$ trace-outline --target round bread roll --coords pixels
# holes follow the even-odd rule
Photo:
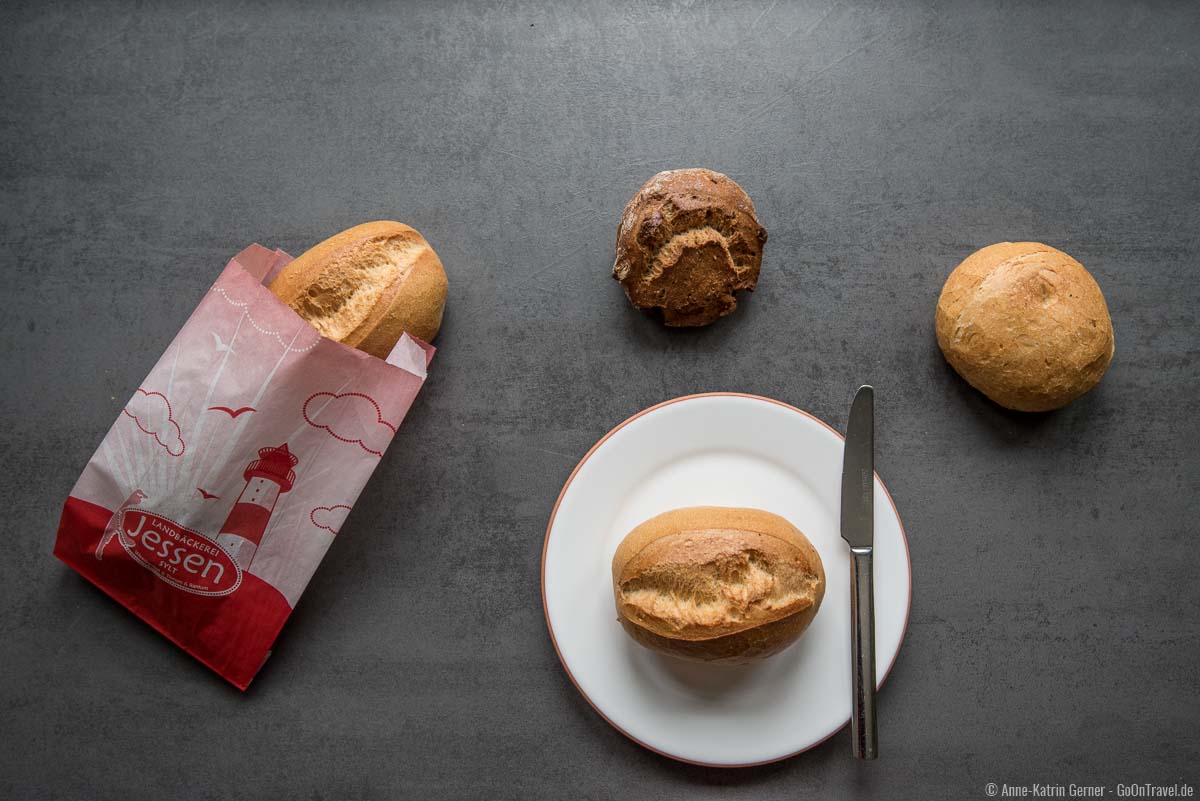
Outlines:
[[[321,242],[288,264],[269,286],[271,291],[325,336],[381,358],[387,357],[403,333],[430,343],[440,328],[447,291],[447,278],[437,254],[416,230],[399,222],[379,221],[360,224]]]
[[[985,247],[965,259],[948,277],[936,307],[936,337],[946,359],[966,381],[1004,408],[1038,413],[1062,407],[1092,389],[1106,372],[1114,351],[1114,333],[1103,293],[1088,271],[1068,254],[1046,245],[1032,242],[1002,243]]]
[[[666,326],[704,326],[733,311],[737,304],[734,294],[737,290],[753,290],[758,279],[767,232],[757,221],[752,201],[740,186],[726,176],[703,168],[659,172],[642,187],[627,204],[618,232],[613,277],[621,283],[631,303],[639,309],[660,309]]]
[[[761,510],[719,507],[689,507],[663,513],[635,527],[619,545],[611,564],[618,619],[632,639],[651,649],[687,660],[736,664],[765,658],[784,649],[801,635],[818,611],[825,591],[825,577],[820,556],[805,536],[784,518]]]

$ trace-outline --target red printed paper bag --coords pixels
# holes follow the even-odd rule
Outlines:
[[[323,337],[263,286],[291,259],[286,254],[252,245],[228,265],[117,418],[64,503],[54,555],[236,686],[245,689],[266,659],[276,637],[421,388],[434,349],[405,335],[384,361]]]

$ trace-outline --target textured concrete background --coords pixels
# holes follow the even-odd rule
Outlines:
[[[1200,781],[1197,442],[1200,169],[1200,6],[1194,3],[817,2],[580,5],[290,4],[31,4],[0,7],[0,409],[5,519],[0,578],[0,796],[17,799],[142,798],[982,798],[985,783]],[[878,466],[900,509],[911,540],[915,593],[908,638],[880,701],[882,760],[855,765],[845,731],[811,752],[774,766],[732,772],[681,765],[642,750],[605,724],[573,690],[551,650],[539,599],[539,553],[552,502],[577,459],[609,428],[647,405],[688,392],[735,389],[785,399],[841,428],[853,387],[866,380],[878,387]],[[243,697],[50,557],[59,506],[102,434],[230,255],[254,240],[297,252],[348,225],[382,216],[411,222],[437,247],[451,278],[449,309],[432,378],[252,689]],[[943,363],[932,335],[933,308],[944,276],[976,247],[1018,237],[1046,241],[1081,259],[1106,292],[1117,332],[1116,360],[1100,388],[1059,414],[1007,414],[965,386]],[[700,164],[729,173],[750,192],[770,233],[760,288],[734,315],[701,332],[670,332],[630,308],[609,273],[618,215],[631,193],[656,170]]]

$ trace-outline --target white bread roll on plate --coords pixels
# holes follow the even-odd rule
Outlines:
[[[798,639],[818,613],[825,591],[825,576],[820,556],[807,537],[783,517],[758,509],[704,506],[675,509],[645,521],[633,529],[619,545],[612,562],[613,586],[619,622],[633,639],[652,650],[693,661],[733,664],[750,662],[776,654]]]

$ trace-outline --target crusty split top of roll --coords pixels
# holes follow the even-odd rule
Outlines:
[[[660,652],[695,661],[741,663],[768,657],[793,643],[809,625],[819,609],[826,588],[821,557],[805,536],[784,518],[762,510],[719,507],[690,507],[663,513],[635,527],[619,545],[611,564],[618,619],[629,635],[643,645]]]
[[[322,242],[295,259],[274,280],[268,288],[323,335],[381,358],[386,358],[404,332],[428,343],[436,336],[441,323],[447,291],[447,279],[441,262],[429,243],[415,229],[398,222],[382,221],[360,224]]]
[[[706,326],[737,308],[736,291],[752,291],[758,280],[767,233],[756,217],[754,205],[744,189],[727,176],[707,169],[697,168],[660,172],[643,185],[626,206],[618,231],[613,277],[621,283],[631,303],[639,309],[660,311],[666,326]]]

